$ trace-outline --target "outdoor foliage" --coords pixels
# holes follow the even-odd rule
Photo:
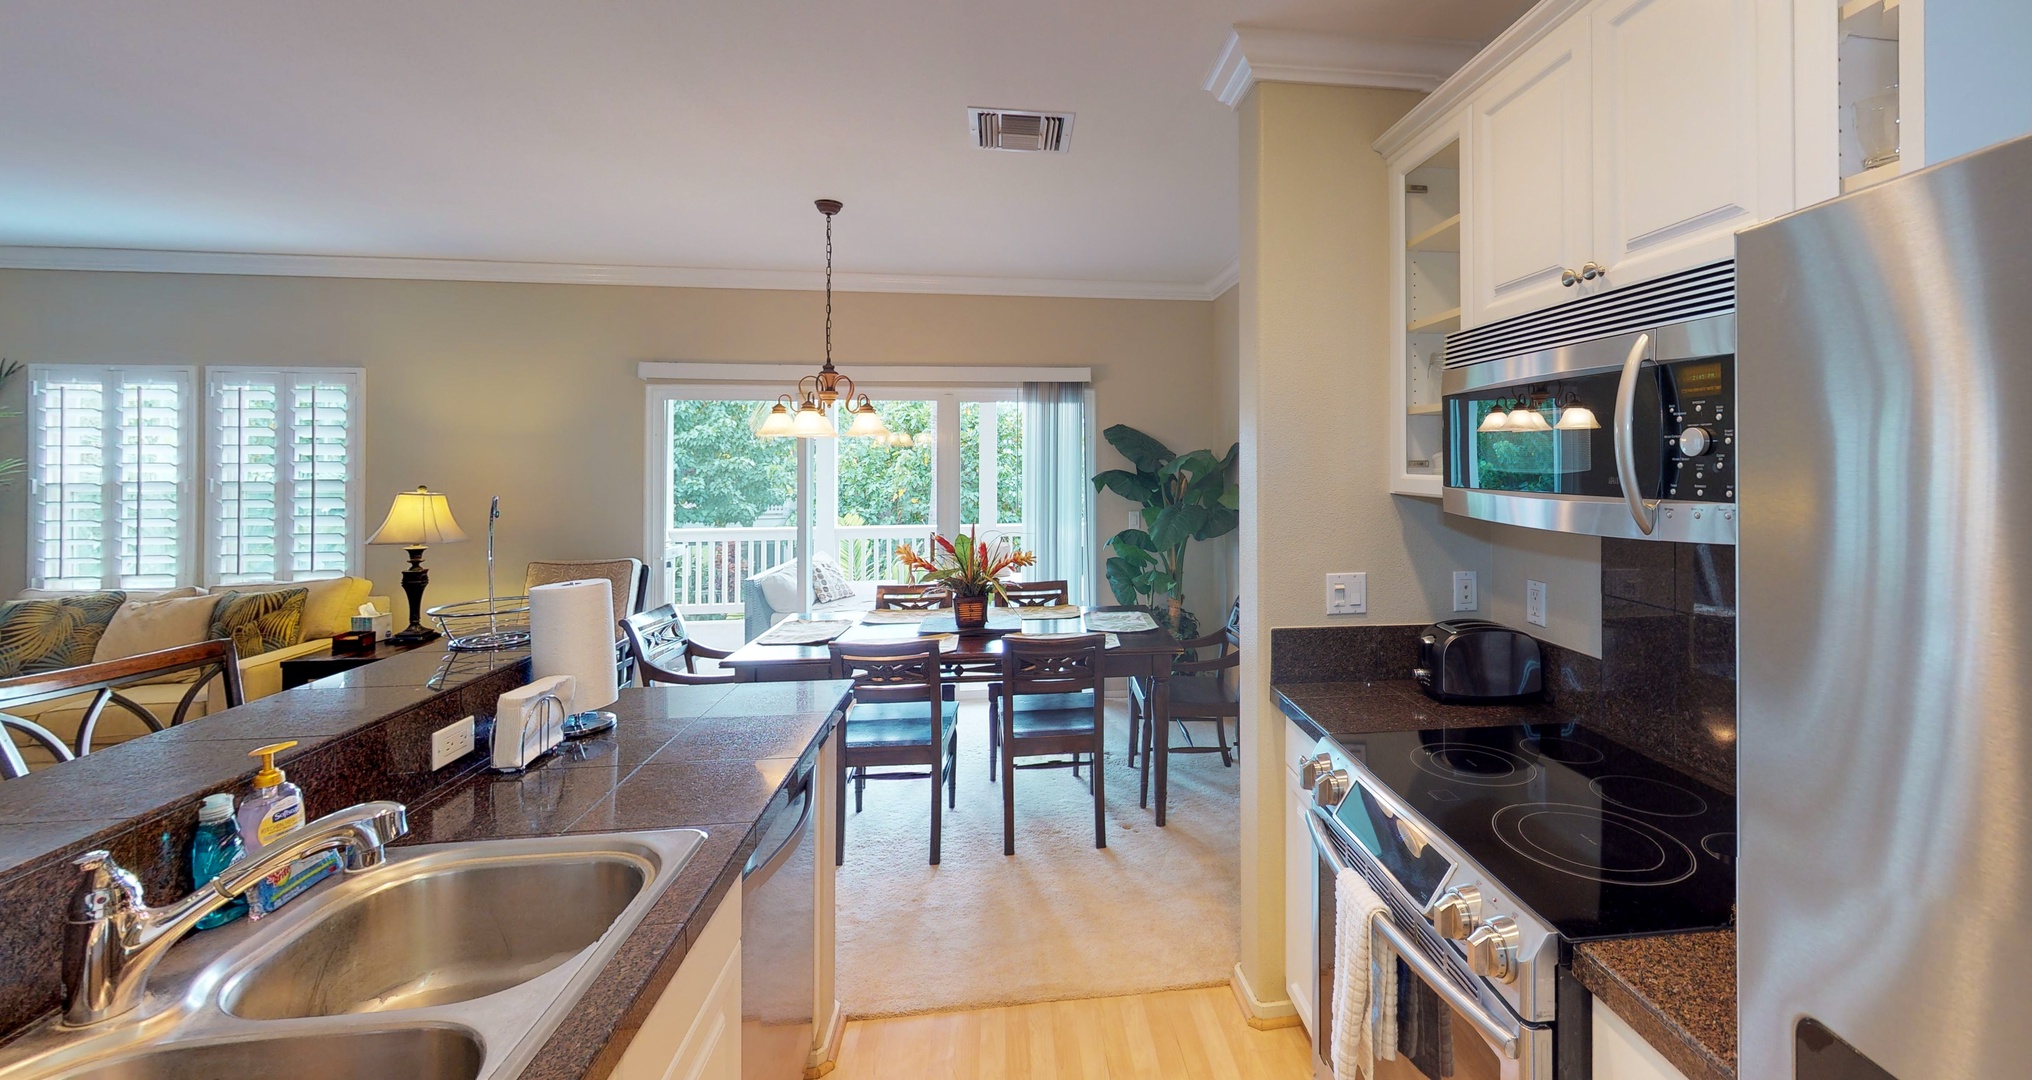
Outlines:
[[[1548,492],[1553,490],[1555,431],[1509,431],[1476,432],[1479,486],[1494,490]],[[1477,427],[1487,413],[1500,407],[1498,402],[1476,402],[1473,418]]]
[[[875,402],[885,424],[892,430],[926,436],[919,445],[901,448],[877,445],[871,440],[845,437],[838,440],[838,508],[842,524],[856,517],[855,523],[874,525],[930,525],[933,513],[933,403],[926,401]]]
[[[1144,528],[1123,530],[1107,541],[1116,554],[1107,561],[1106,574],[1118,603],[1154,607],[1159,617],[1183,637],[1197,636],[1197,617],[1183,609],[1185,551],[1190,540],[1209,540],[1232,532],[1239,525],[1236,479],[1237,443],[1221,459],[1204,449],[1178,456],[1157,439],[1126,425],[1114,425],[1104,431],[1104,438],[1135,465],[1135,470],[1106,470],[1092,477],[1096,489],[1110,490],[1140,505]]]
[[[986,524],[1017,524],[1022,522],[1023,498],[1022,454],[1024,429],[1021,407],[1015,403],[969,402],[961,404],[962,442],[961,479],[961,522]],[[978,435],[980,418],[983,412],[993,417],[997,446],[996,505],[985,520],[979,513],[980,441]]]
[[[1006,602],[1002,576],[1009,571],[1033,565],[1036,557],[1028,552],[1018,551],[1004,538],[981,542],[976,530],[955,542],[935,534],[923,555],[906,545],[898,548],[898,558],[912,573],[912,580],[944,586],[954,597],[977,597],[991,594]]]
[[[768,511],[793,504],[796,490],[795,448],[792,440],[761,440],[754,437],[751,422],[753,403],[733,401],[681,400],[672,403],[671,439],[673,527],[712,527],[749,526]]]

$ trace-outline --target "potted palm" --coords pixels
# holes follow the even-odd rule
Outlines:
[[[952,596],[957,629],[979,629],[986,625],[990,596],[1006,600],[1001,576],[1013,569],[1034,565],[1034,554],[1014,549],[1003,537],[990,542],[978,541],[977,530],[958,543],[934,534],[924,556],[906,544],[898,548],[898,559],[917,580],[944,587]]]

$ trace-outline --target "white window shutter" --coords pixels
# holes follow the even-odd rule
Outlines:
[[[190,482],[195,463],[192,396],[193,370],[186,367],[138,367],[38,366],[31,368],[31,580],[36,587],[59,589],[158,589],[178,586],[192,580],[194,528]]]
[[[362,374],[358,369],[268,369],[217,367],[208,369],[210,393],[207,579],[218,584],[327,578],[359,572],[360,532],[359,411]]]

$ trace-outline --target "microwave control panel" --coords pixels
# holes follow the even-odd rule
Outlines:
[[[1664,408],[1665,498],[1676,500],[1699,502],[1733,502],[1735,498],[1735,418],[1732,356],[1672,362],[1661,366],[1660,390]]]

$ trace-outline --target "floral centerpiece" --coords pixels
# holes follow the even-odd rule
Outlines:
[[[898,547],[898,559],[917,581],[943,586],[953,596],[956,627],[977,628],[986,625],[989,597],[1007,600],[1001,577],[1014,569],[1035,565],[1035,555],[1015,548],[1003,537],[991,542],[978,541],[977,530],[957,543],[935,534],[923,555],[907,545]]]

